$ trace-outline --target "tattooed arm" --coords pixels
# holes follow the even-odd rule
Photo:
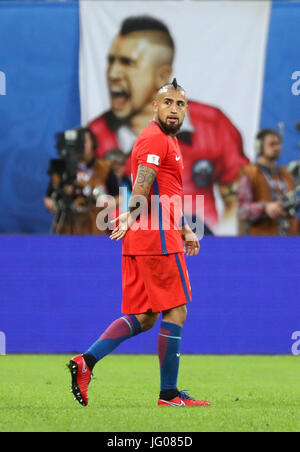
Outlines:
[[[141,210],[147,201],[151,188],[156,176],[156,172],[151,168],[147,166],[143,165],[139,165],[138,168],[136,180],[134,184],[131,196],[129,200],[129,211],[122,214],[117,218],[113,221],[115,222],[119,221],[119,225],[114,229],[110,237],[112,240],[116,239],[117,241],[122,239],[126,234],[127,230],[131,227],[138,217],[137,210]]]
[[[137,207],[137,203],[139,202],[139,197],[144,197],[147,201],[151,188],[156,176],[156,172],[152,168],[143,165],[139,165],[138,168],[136,180],[134,184],[131,196],[129,202],[129,210],[131,214]]]

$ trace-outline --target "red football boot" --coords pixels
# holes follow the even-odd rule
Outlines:
[[[88,405],[88,387],[91,380],[92,373],[88,367],[82,355],[78,355],[71,359],[68,365],[68,367],[71,373],[72,379],[71,388],[71,392],[74,394],[75,398],[81,405],[86,406]]]
[[[196,400],[191,397],[184,391],[180,391],[178,395],[174,398],[168,401],[161,399],[158,400],[158,406],[174,406],[178,407],[191,406],[210,406],[210,403],[206,401]]]

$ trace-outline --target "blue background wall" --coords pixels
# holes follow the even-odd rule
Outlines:
[[[7,95],[0,98],[0,232],[47,233],[51,226],[51,215],[45,211],[42,200],[48,183],[46,172],[49,160],[55,156],[54,133],[78,125],[80,121],[80,112],[78,82],[78,58],[79,38],[78,3],[74,1],[60,3],[0,1],[0,70],[6,73]],[[299,28],[300,18],[300,4],[281,2],[273,2],[266,62],[265,82],[262,103],[261,127],[277,127],[278,121],[284,121],[286,125],[285,145],[282,161],[286,163],[299,157],[297,144],[300,140],[300,134],[295,131],[294,124],[300,117],[300,96],[293,96],[291,92],[292,81],[291,76],[294,71],[300,70],[299,60],[300,38]]]
[[[46,212],[43,206],[43,199],[49,180],[46,172],[50,159],[56,156],[54,133],[80,124],[80,115],[78,77],[78,54],[79,28],[77,3],[0,2],[0,70],[6,74],[6,96],[0,96],[0,232],[10,232],[47,233],[51,225],[51,215]]]
[[[7,353],[68,353],[83,352],[120,313],[121,295],[121,246],[105,237],[76,237],[18,236],[13,237],[0,237],[0,298],[0,330],[7,334]],[[300,264],[299,260],[300,244],[298,238],[232,238],[224,239],[208,237],[202,241],[200,255],[187,259],[193,293],[193,301],[189,306],[189,315],[184,331],[182,353],[246,354],[250,353],[273,354],[291,354],[291,333],[300,330],[300,305],[299,301],[300,285]],[[156,353],[158,324],[153,330],[123,343],[117,351],[129,353]]]
[[[272,9],[266,57],[265,77],[262,104],[260,126],[274,128],[277,130],[278,122],[284,122],[285,126],[284,142],[281,163],[285,164],[293,160],[299,160],[300,156],[299,144],[300,142],[300,134],[294,127],[295,123],[300,121],[300,85],[298,85],[298,95],[293,95],[291,90],[292,86],[296,81],[291,78],[293,73],[300,70],[299,52],[300,46],[300,35],[299,31],[300,17],[300,4],[290,3],[274,2]]]

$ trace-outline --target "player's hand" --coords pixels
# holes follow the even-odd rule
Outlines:
[[[118,217],[110,221],[114,224],[118,222],[120,222],[119,223],[112,232],[109,239],[118,241],[123,239],[125,236],[128,230],[132,225],[134,221],[133,221],[129,211],[124,213],[123,213]]]
[[[186,225],[182,228],[181,235],[184,242],[184,250],[187,256],[193,256],[198,254],[200,250],[200,244],[198,239],[195,233],[193,233],[189,226]]]

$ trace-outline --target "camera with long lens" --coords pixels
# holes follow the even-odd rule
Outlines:
[[[292,174],[294,181],[295,185],[295,189],[290,192],[284,197],[283,202],[283,209],[287,212],[292,216],[296,216],[300,208],[300,160],[296,160],[290,162],[287,167],[288,172]],[[300,120],[295,125],[296,130],[300,133]],[[300,149],[300,142],[298,146]]]
[[[294,179],[295,185],[298,186],[300,185],[300,160],[294,160],[296,161],[292,161],[288,164],[287,169],[292,175]],[[297,123],[296,121],[295,127],[298,132],[300,132],[300,121],[298,121]],[[300,147],[300,142],[298,145],[299,149]]]
[[[56,147],[60,158],[50,160],[50,164],[47,172],[51,177],[53,192],[52,197],[59,209],[67,210],[71,210],[75,207],[73,202],[77,197],[82,195],[82,189],[76,184],[78,160],[83,154],[85,141],[84,130],[85,129],[79,128],[77,129],[68,130],[56,134]]]
[[[291,216],[296,216],[298,211],[300,210],[300,185],[293,190],[287,193],[284,197],[282,201],[282,205],[283,209],[284,210]]]
[[[47,172],[51,178],[52,192],[51,196],[55,203],[56,209],[56,216],[53,228],[57,232],[62,224],[66,222],[72,222],[74,214],[79,213],[85,213],[95,206],[96,201],[92,193],[86,193],[85,188],[77,183],[78,162],[84,153],[85,143],[85,137],[86,129],[81,128],[67,130],[56,134],[56,147],[58,152],[59,158],[51,159]]]

